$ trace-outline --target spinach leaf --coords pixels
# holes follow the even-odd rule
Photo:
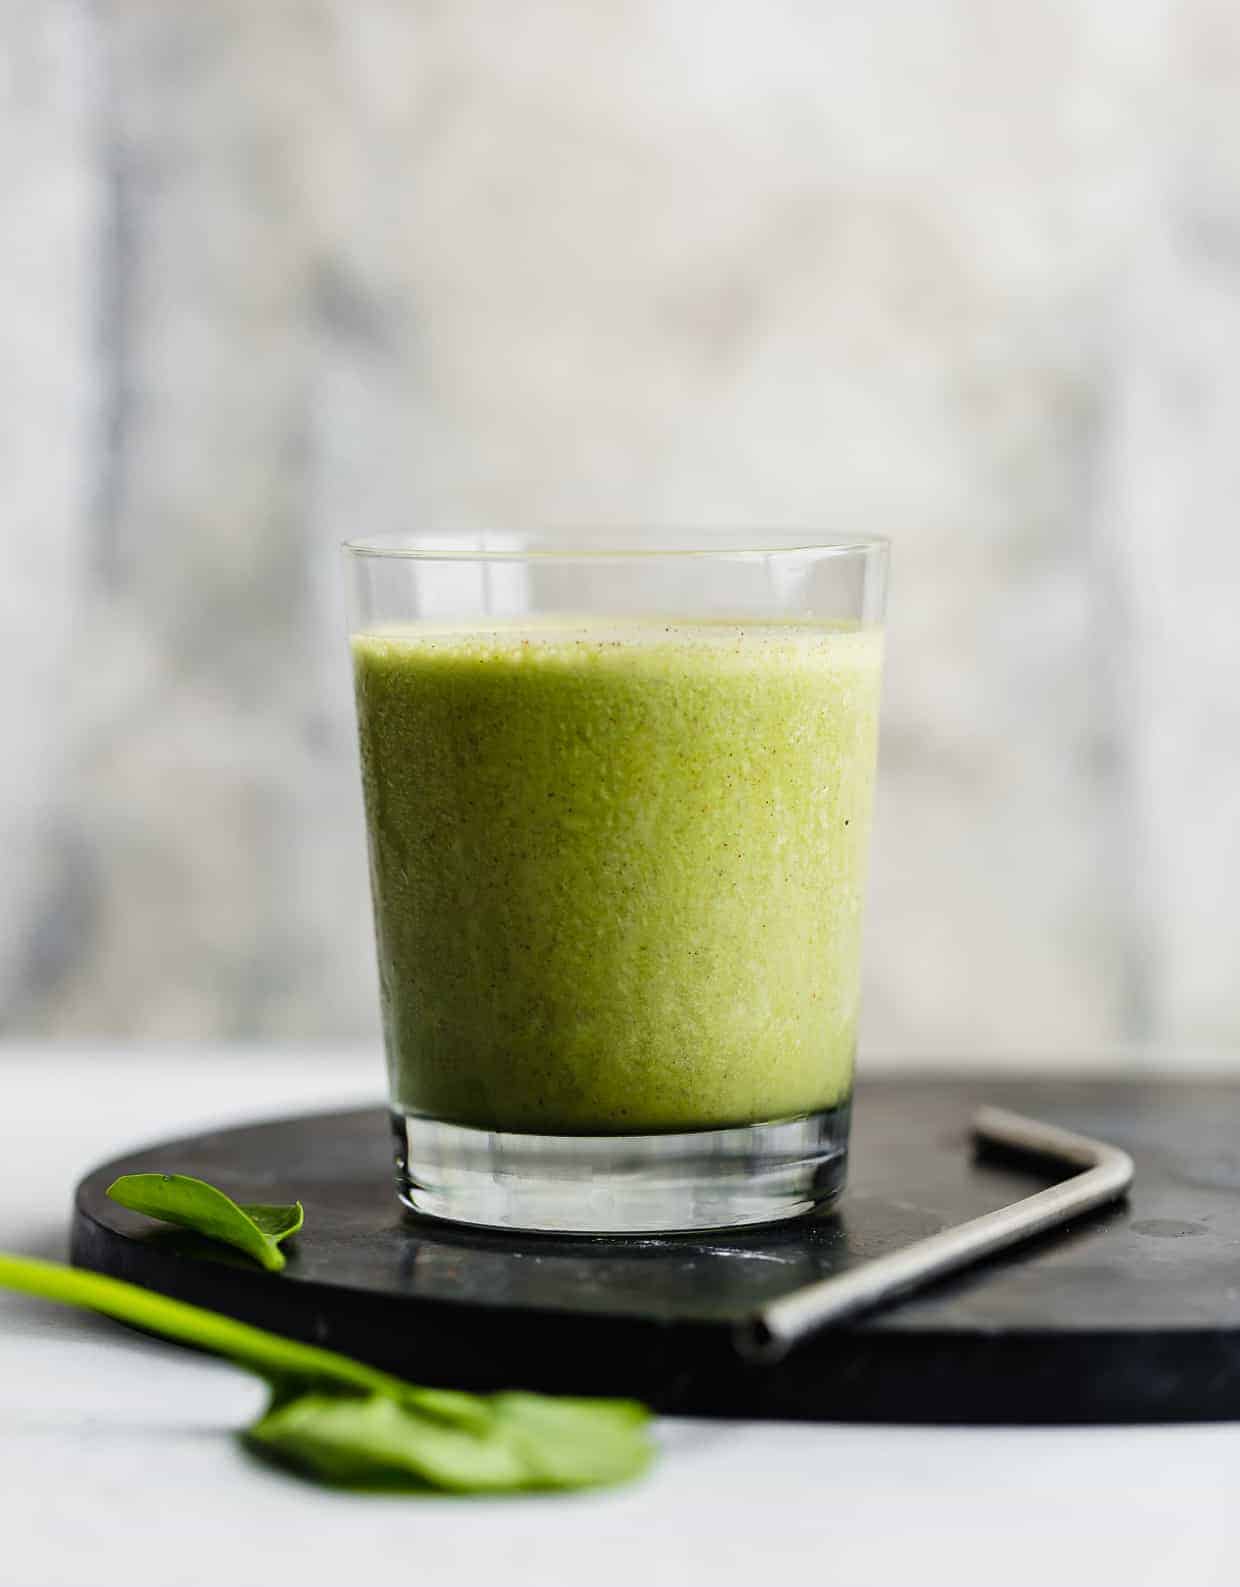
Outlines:
[[[177,1174],[140,1173],[121,1176],[106,1190],[109,1197],[129,1209],[180,1226],[237,1247],[272,1272],[285,1267],[285,1258],[278,1244],[301,1228],[304,1215],[300,1201],[291,1205],[239,1204],[204,1180]]]
[[[356,1487],[436,1488],[458,1493],[577,1488],[620,1482],[641,1475],[652,1459],[648,1410],[633,1401],[553,1398],[524,1392],[482,1396],[421,1387],[337,1353],[280,1336],[110,1277],[47,1262],[0,1253],[0,1287],[105,1313],[140,1328],[220,1354],[253,1371],[270,1385],[273,1397],[265,1414],[241,1435],[251,1449],[320,1481]]]
[[[246,1433],[246,1443],[325,1481],[348,1485],[422,1485],[460,1492],[568,1488],[615,1483],[638,1474],[650,1460],[646,1411],[631,1402],[596,1400],[553,1400],[533,1394],[499,1394],[474,1401],[485,1414],[480,1423],[440,1415],[418,1400],[397,1401],[379,1394],[345,1398],[308,1392],[271,1410]]]

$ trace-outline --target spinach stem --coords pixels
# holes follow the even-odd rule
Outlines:
[[[0,1252],[0,1286],[53,1302],[99,1312],[142,1329],[216,1353],[273,1380],[296,1377],[402,1398],[417,1390],[408,1382],[332,1351],[272,1333],[109,1276],[55,1263]]]

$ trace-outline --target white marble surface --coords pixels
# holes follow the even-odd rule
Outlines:
[[[258,1408],[260,1390],[235,1370],[35,1301],[0,1294],[0,1583],[12,1587],[304,1587],[407,1580],[435,1587],[500,1582],[517,1587],[685,1587],[820,1581],[859,1587],[1039,1587],[1056,1580],[1120,1587],[1231,1587],[1240,1575],[1240,1526],[1236,1503],[1240,1426],[1089,1429],[947,1429],[668,1422],[661,1425],[662,1460],[642,1485],[598,1495],[487,1501],[342,1495],[313,1488],[249,1463],[228,1435]],[[194,1049],[0,1047],[0,1246],[49,1256],[61,1253],[71,1185],[84,1168],[146,1138],[291,1106],[327,1106],[375,1097],[378,1059],[363,1050],[296,1054],[256,1048]]]
[[[0,1029],[65,1036],[344,1038],[376,1029],[362,841],[337,593],[336,540],[418,523],[801,523],[885,531],[896,537],[889,674],[870,925],[866,1041],[911,1058],[1099,1052],[1139,1039],[1189,1062],[1240,1040],[1240,827],[1236,504],[1240,490],[1240,10],[1232,0],[873,0],[867,4],[435,0],[10,1],[0,11],[0,150],[4,203],[0,707],[12,777],[0,779],[7,894],[0,930]]]

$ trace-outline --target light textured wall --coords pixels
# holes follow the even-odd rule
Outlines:
[[[868,1046],[930,1057],[1106,1054],[1134,1041],[1190,1062],[1240,1039],[1240,537],[1240,13],[1229,0],[1077,0],[1033,6],[981,0],[868,0],[868,4],[350,0],[12,1],[0,19],[7,68],[0,117],[5,206],[3,447],[10,506],[0,550],[0,682],[10,754],[0,797],[7,903],[0,920],[0,1015],[7,1029],[67,1034],[334,1036],[374,1030],[374,980],[334,544],[344,536],[432,522],[807,523],[893,534],[896,571],[869,948]]]

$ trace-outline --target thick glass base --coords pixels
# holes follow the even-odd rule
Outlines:
[[[394,1112],[398,1193],[406,1206],[416,1212],[460,1223],[509,1230],[607,1235],[715,1230],[770,1222],[802,1215],[833,1201],[842,1190],[846,1172],[850,1104],[785,1121],[674,1134],[561,1136],[491,1132]]]

